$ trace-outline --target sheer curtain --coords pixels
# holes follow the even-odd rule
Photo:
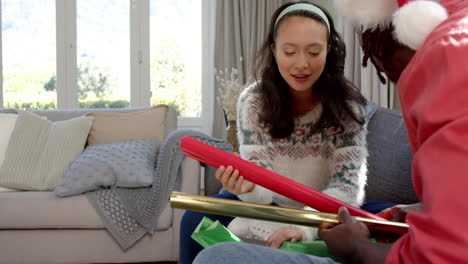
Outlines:
[[[219,70],[229,70],[235,67],[239,72],[239,78],[245,84],[251,76],[253,60],[266,35],[271,17],[275,10],[280,6],[289,1],[285,0],[218,0],[216,3],[216,26],[215,49],[215,68]],[[215,101],[213,129],[213,136],[219,138],[225,138],[226,128],[222,109]],[[215,88],[215,98],[218,92]]]

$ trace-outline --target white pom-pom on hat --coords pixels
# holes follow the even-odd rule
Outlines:
[[[392,20],[392,16],[394,12],[398,9],[398,4],[396,0],[335,0],[334,3],[335,8],[339,13],[344,15],[351,23],[360,25],[364,27],[364,29],[371,28],[388,25]]]
[[[436,2],[423,0],[418,0],[416,1],[411,1],[402,5],[394,15],[393,18],[393,23],[395,30],[395,36],[401,43],[415,50],[417,50],[424,42],[427,37],[433,30],[433,29],[448,17],[446,9]]]

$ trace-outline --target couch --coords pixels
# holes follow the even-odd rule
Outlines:
[[[96,212],[83,195],[73,196],[66,198],[56,198],[52,192],[40,192],[0,191],[0,263],[123,263],[169,261],[178,261],[179,222],[184,211],[167,207],[160,219],[157,230],[152,236],[147,235],[124,253],[105,228]],[[413,203],[419,201],[412,187],[411,172],[411,164],[412,156],[403,119],[399,112],[379,107],[369,120],[367,142],[369,154],[368,163],[368,179],[366,187],[366,199],[399,203]],[[192,159],[185,159],[182,166],[182,192],[200,195],[200,164]],[[53,121],[68,119],[85,114],[88,110],[44,110],[34,112]],[[206,166],[204,179],[205,195],[217,194],[222,187],[214,176],[214,168]],[[167,117],[167,132],[176,129],[176,115],[173,109]],[[97,111],[123,112],[135,111],[139,109],[110,109]],[[1,109],[0,113],[11,112],[10,110]]]
[[[413,189],[411,174],[411,170],[412,154],[408,140],[406,128],[401,113],[397,111],[388,109],[381,107],[376,107],[370,110],[368,124],[367,146],[369,155],[367,160],[368,166],[368,177],[365,189],[366,193],[366,199],[377,201],[384,201],[405,204],[416,203],[419,201]],[[205,175],[204,184],[206,195],[212,195],[218,193],[222,186],[215,178],[213,168],[207,168]]]
[[[104,226],[100,217],[84,195],[79,195],[59,198],[51,191],[27,191],[1,190],[0,195],[0,263],[126,263],[168,261],[178,261],[179,222],[184,211],[171,208],[167,205],[159,219],[156,231],[151,235],[147,234],[139,241],[127,250],[122,250]],[[181,191],[193,194],[199,194],[200,186],[200,164],[192,159],[185,159],[181,165],[182,175]],[[143,110],[139,109],[53,110],[33,110],[36,114],[46,117],[51,121],[57,121],[69,119],[83,115],[89,112],[127,113]],[[177,128],[177,114],[171,106],[165,120],[165,135]],[[0,109],[0,113],[12,113],[13,109]]]

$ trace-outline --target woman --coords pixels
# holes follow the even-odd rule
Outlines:
[[[355,206],[360,206],[363,202],[366,177],[366,160],[367,152],[365,146],[366,128],[363,111],[366,100],[353,85],[344,78],[345,45],[335,29],[331,17],[322,9],[308,2],[286,3],[273,14],[269,29],[269,33],[258,55],[255,76],[255,83],[244,90],[240,97],[238,105],[238,135],[240,147],[240,154],[242,158],[313,188]],[[265,240],[270,247],[279,247],[283,241],[313,240],[317,235],[314,228],[238,218],[231,222],[232,218],[222,217],[215,217],[237,235]],[[245,180],[240,176],[238,171],[230,166],[219,168],[215,175],[229,193],[220,197],[259,203],[304,208],[303,205]],[[187,219],[192,217],[192,225],[199,222],[193,220],[198,213],[187,212],[181,224],[181,262],[186,263],[182,256],[190,249],[184,240],[194,228]]]

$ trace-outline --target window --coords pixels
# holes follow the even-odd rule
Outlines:
[[[211,130],[210,119],[214,102],[211,90],[214,86],[213,70],[214,18],[214,0],[101,0],[1,0],[2,31],[1,40],[3,50],[1,54],[3,79],[0,88],[0,106],[27,109],[66,108],[141,107],[162,103],[172,104],[179,113],[178,126],[193,128],[207,132]]]
[[[150,66],[151,105],[163,102],[173,104],[182,116],[195,117],[199,117],[201,113],[201,43],[202,39],[201,32],[201,5],[199,0],[181,0],[175,1],[155,0],[151,0],[150,5]]]
[[[1,0],[2,24],[2,46],[3,50],[2,54],[3,72],[3,106],[15,108],[34,108],[51,109],[56,108],[56,98],[55,85],[53,79],[55,75],[56,64],[55,13],[55,0]]]
[[[105,107],[122,108],[128,107],[130,103],[130,30],[129,23],[130,19],[129,2],[120,0],[103,0],[99,1],[91,0],[77,0],[77,57],[78,99],[80,108],[101,108]]]

